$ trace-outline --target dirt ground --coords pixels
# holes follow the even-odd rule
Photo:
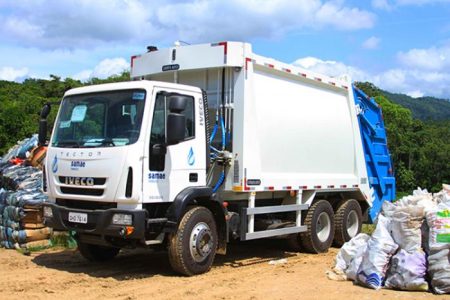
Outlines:
[[[430,293],[418,292],[402,292],[383,289],[376,291],[354,285],[352,282],[340,282],[327,279],[325,272],[330,269],[338,249],[331,249],[327,254],[315,255],[287,252],[280,241],[257,241],[230,245],[228,256],[217,256],[214,266],[209,273],[194,277],[182,277],[172,272],[165,253],[157,253],[146,250],[123,251],[115,260],[105,263],[87,263],[76,250],[52,249],[33,253],[28,257],[14,250],[0,249],[0,294],[2,299],[144,299],[286,299],[446,299],[450,299],[450,296],[437,296]],[[287,259],[286,263],[271,265],[271,260]]]

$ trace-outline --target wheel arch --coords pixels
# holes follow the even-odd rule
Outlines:
[[[223,207],[222,202],[218,197],[214,195],[211,187],[200,186],[198,187],[188,187],[181,191],[175,198],[173,202],[169,207],[166,214],[168,221],[165,230],[167,232],[175,232],[179,223],[190,205],[195,205],[202,206],[211,211],[217,226],[218,242],[217,254],[226,254],[227,236],[227,224],[225,218],[227,212],[225,208]]]

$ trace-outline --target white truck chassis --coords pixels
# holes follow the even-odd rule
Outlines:
[[[375,220],[383,201],[395,199],[395,185],[381,111],[374,101],[353,87],[349,79],[338,79],[312,73],[253,53],[250,44],[232,42],[168,48],[160,50],[150,46],[147,53],[131,57],[131,82],[109,84],[79,88],[66,92],[48,145],[44,188],[50,198],[44,210],[46,223],[54,228],[75,231],[81,253],[90,260],[104,260],[114,257],[122,247],[167,246],[171,263],[176,271],[188,275],[206,272],[211,266],[216,252],[224,254],[229,238],[244,240],[272,237],[288,237],[292,248],[316,252],[326,252],[332,242],[340,246],[360,231],[363,215],[369,221]],[[41,113],[40,141],[44,143],[47,107]],[[119,133],[121,129],[121,119],[129,119],[125,132]]]

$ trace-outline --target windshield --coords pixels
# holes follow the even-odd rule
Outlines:
[[[52,141],[52,146],[57,147],[83,148],[92,147],[110,147],[127,145],[135,143],[139,136],[144,109],[146,92],[141,89],[134,89],[75,95],[65,97],[62,102]]]

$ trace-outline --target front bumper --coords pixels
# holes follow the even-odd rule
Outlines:
[[[127,210],[114,208],[102,210],[90,210],[69,208],[51,203],[45,203],[43,205],[51,208],[53,216],[44,218],[45,225],[57,230],[74,231],[79,235],[85,235],[96,236],[103,240],[134,240],[145,241],[145,237],[147,213],[147,210]],[[133,230],[130,234],[126,234],[127,230],[125,225],[120,225],[112,224],[113,215],[117,213],[130,214],[132,217],[133,222],[132,224]],[[87,223],[85,224],[71,222],[68,220],[69,212],[83,213],[87,214]]]

